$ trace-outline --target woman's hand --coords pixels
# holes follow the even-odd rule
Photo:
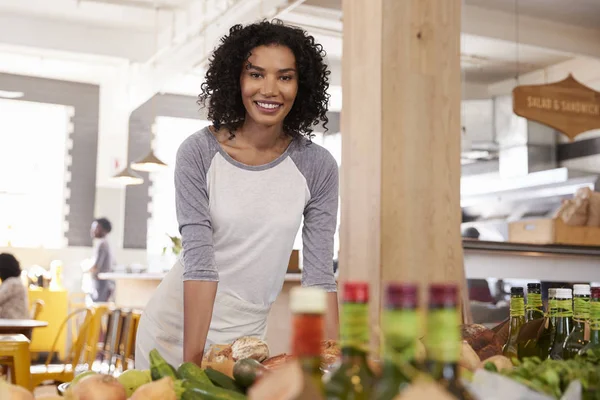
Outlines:
[[[203,357],[203,353],[211,320],[218,282],[208,281],[196,281],[190,280],[184,282],[184,337],[183,356],[184,362],[193,362],[201,367]]]

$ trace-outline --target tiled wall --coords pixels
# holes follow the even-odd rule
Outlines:
[[[72,161],[69,170],[71,178],[67,185],[71,196],[65,201],[69,208],[69,212],[66,218],[68,225],[66,235],[68,246],[92,246],[92,240],[89,233],[91,223],[94,217],[96,174],[96,165],[98,138],[99,106],[99,87],[95,85],[0,73],[0,86],[2,90],[24,92],[24,96],[16,100],[66,105],[74,108],[74,114],[72,118],[73,128],[70,138],[73,146],[69,152]]]

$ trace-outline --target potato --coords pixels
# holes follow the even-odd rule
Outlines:
[[[476,370],[479,365],[481,360],[477,354],[473,349],[466,341],[462,341],[461,352],[459,361],[459,365],[471,371]]]

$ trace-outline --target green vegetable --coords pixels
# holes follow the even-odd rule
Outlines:
[[[159,353],[155,348],[149,352],[150,366],[151,376],[153,381],[161,379],[167,376],[171,377],[174,381],[178,379],[175,369],[169,364],[166,361]]]
[[[244,388],[248,388],[254,384],[259,377],[263,374],[266,369],[261,363],[254,359],[241,359],[236,362],[233,368],[233,374],[236,383],[240,385]]]
[[[246,400],[247,398],[244,394],[214,386],[200,385],[186,390],[182,397],[182,400]]]
[[[206,375],[215,386],[240,393],[244,393],[244,390],[238,385],[237,385],[235,381],[228,376],[220,372],[209,367],[205,371]]]
[[[493,372],[498,372],[497,366],[492,362],[487,362],[486,364],[485,362],[484,368],[485,370]]]
[[[207,385],[214,386],[210,380],[207,376],[205,372],[199,366],[194,363],[190,362],[186,362],[181,364],[177,370],[177,374],[181,379],[185,379],[191,381],[202,383]]]

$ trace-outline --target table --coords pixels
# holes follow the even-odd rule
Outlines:
[[[31,339],[31,333],[34,328],[40,328],[48,326],[48,322],[44,321],[27,319],[0,319],[0,334],[22,334]]]

